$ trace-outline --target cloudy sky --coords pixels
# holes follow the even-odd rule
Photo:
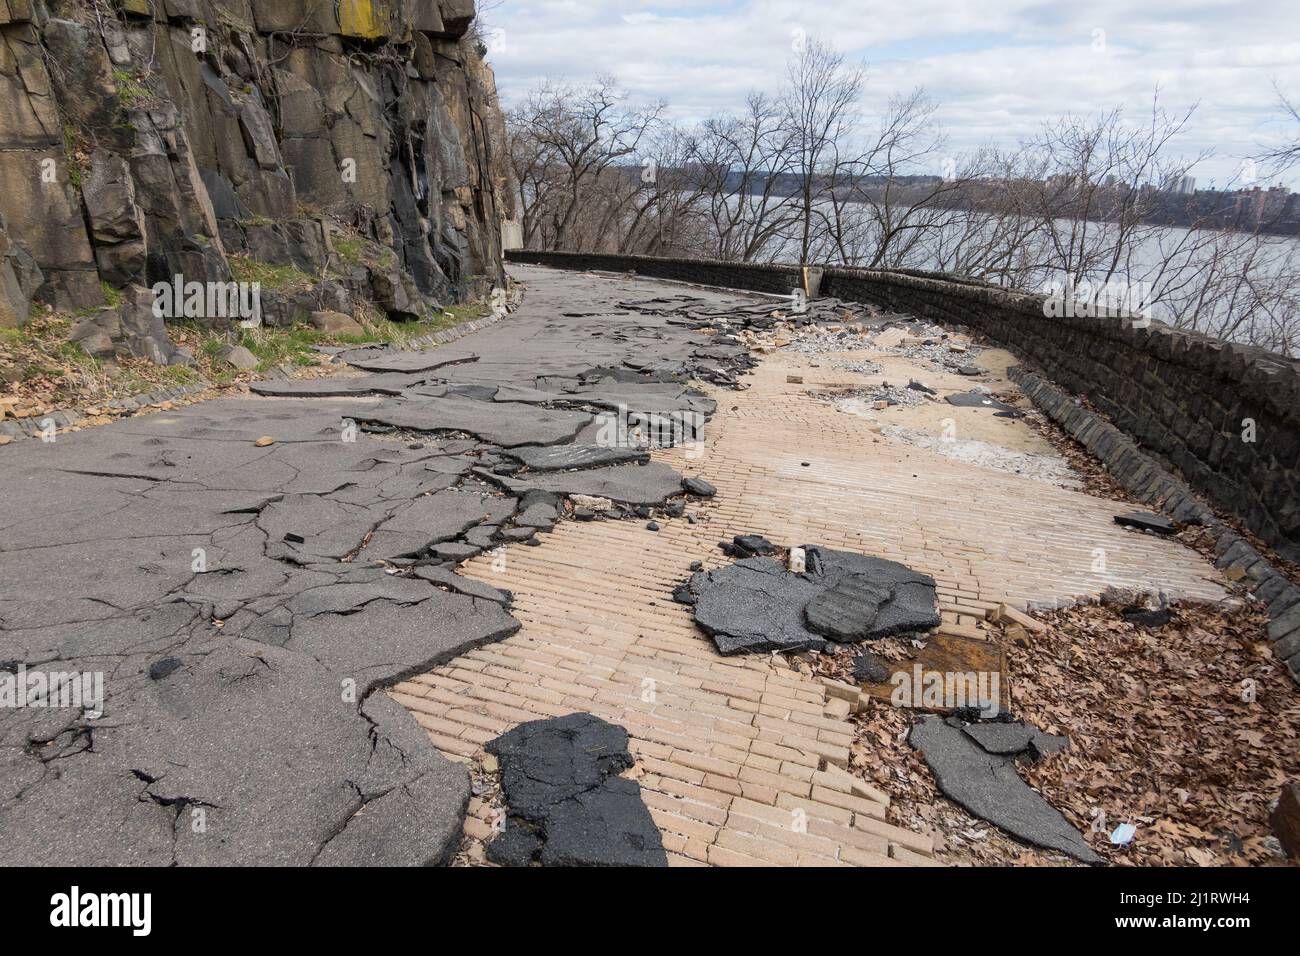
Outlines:
[[[1221,184],[1239,174],[1242,160],[1283,139],[1290,129],[1276,109],[1275,82],[1295,100],[1300,99],[1300,40],[1294,3],[1283,0],[1088,0],[1070,5],[1056,0],[803,0],[659,0],[480,0],[498,86],[507,106],[544,77],[580,83],[603,73],[613,74],[637,99],[667,99],[673,117],[687,121],[739,107],[749,89],[775,89],[797,33],[827,41],[869,67],[864,113],[877,116],[891,93],[921,85],[937,100],[953,154],[989,143],[1011,148],[1046,120],[1068,112],[1090,114],[1121,105],[1138,117],[1159,86],[1162,103],[1172,112],[1200,104],[1177,150],[1188,157],[1210,148],[1217,155],[1196,168],[1197,185]],[[1300,190],[1300,177],[1286,183]]]

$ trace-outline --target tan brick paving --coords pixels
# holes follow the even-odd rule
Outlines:
[[[674,865],[932,865],[930,838],[888,824],[888,796],[845,773],[852,736],[847,704],[814,680],[764,656],[721,657],[669,594],[696,558],[712,568],[724,561],[715,544],[739,532],[759,532],[782,544],[820,543],[898,559],[937,577],[946,626],[978,629],[985,612],[1002,601],[1023,606],[1096,593],[1108,584],[1163,589],[1172,596],[1222,597],[1213,568],[1177,543],[1127,532],[1112,523],[1116,504],[1008,474],[962,464],[875,436],[867,422],[807,396],[810,387],[862,379],[811,366],[802,355],[768,356],[743,392],[720,392],[703,456],[690,461],[682,448],[655,454],[684,472],[703,475],[720,487],[717,500],[691,506],[702,522],[660,518],[661,532],[649,532],[641,521],[563,522],[537,548],[510,546],[502,573],[493,572],[493,557],[481,555],[461,572],[513,591],[520,632],[397,686],[392,693],[428,731],[435,746],[452,759],[474,760],[487,740],[524,720],[588,711],[628,728],[645,799]],[[476,800],[466,831],[480,840],[488,833],[487,806]],[[1107,574],[1090,572],[1098,547],[1105,550]],[[789,372],[803,373],[809,385],[786,383]]]

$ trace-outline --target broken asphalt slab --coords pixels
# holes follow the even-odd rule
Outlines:
[[[567,495],[582,495],[609,499],[615,502],[636,505],[661,505],[669,496],[681,493],[681,476],[666,464],[651,461],[647,463],[593,468],[584,470],[531,474],[517,478],[481,471],[477,472],[484,480],[493,482],[512,493],[521,494],[531,490],[547,491]]]
[[[687,593],[676,597],[683,603],[693,603],[695,622],[711,637],[722,654],[813,649],[822,650],[836,642],[870,640],[904,632],[923,631],[940,625],[934,580],[899,563],[879,558],[806,545],[807,571],[800,573],[789,572],[779,560],[763,556],[749,556],[717,570],[695,572],[685,586]]]
[[[59,847],[77,845],[82,865],[426,865],[446,862],[456,849],[469,788],[465,771],[430,748],[420,728],[392,700],[371,697],[360,708],[344,699],[337,675],[304,655],[251,642],[207,637],[197,620],[184,635],[151,638],[149,622],[133,634],[136,649],[106,676],[105,716],[92,722],[65,710],[22,710],[6,722],[0,762],[6,784],[0,822],[6,835],[0,855],[7,864],[59,864],[67,861]],[[173,670],[138,670],[152,653],[169,655],[179,665]],[[40,744],[38,752],[26,756],[11,749],[16,736]]]
[[[1023,721],[1001,720],[966,722],[954,717],[947,720],[949,726],[960,725],[962,731],[988,753],[996,755],[1015,756],[1027,760],[1037,760],[1044,756],[1064,750],[1068,744],[1068,738],[1044,733],[1036,727]]]
[[[908,737],[909,744],[920,752],[942,792],[973,815],[1032,845],[1061,852],[1089,864],[1104,862],[1060,813],[1023,781],[1015,769],[1016,752],[1007,753],[1004,748],[1020,740],[1023,736],[1017,729],[979,730],[994,750],[986,750],[960,721],[932,716],[919,716],[914,723]],[[1008,734],[1016,739],[1007,741]]]
[[[255,394],[267,397],[310,398],[339,397],[362,397],[372,395],[400,396],[405,389],[421,384],[425,376],[404,374],[374,374],[358,376],[341,376],[304,379],[275,379],[250,383],[249,390]]]
[[[600,466],[648,462],[650,457],[648,451],[639,448],[625,447],[608,447],[596,445],[560,445],[556,446],[526,446],[509,450],[508,455],[530,471],[543,472],[590,468]]]
[[[507,448],[529,445],[553,445],[573,440],[582,429],[592,421],[592,416],[582,412],[548,409],[517,403],[494,403],[452,396],[438,398],[428,397],[393,400],[372,409],[356,411],[355,420],[363,424],[384,425],[404,430],[434,433],[459,432],[472,434],[488,442]]]
[[[989,395],[976,391],[971,391],[950,394],[944,397],[949,404],[960,407],[987,408],[1006,417],[1021,417],[1024,413],[1013,406],[993,398]]]
[[[502,833],[487,846],[490,861],[503,865],[525,866],[535,862],[545,866],[668,866],[661,835],[642,800],[637,782],[617,775],[634,764],[625,730],[588,713],[575,713],[562,717],[526,722],[486,744],[487,751],[498,757],[508,817]]]
[[[362,349],[338,354],[337,359],[352,367],[365,371],[379,373],[419,373],[477,361],[479,357],[476,353],[451,349],[439,349],[416,351],[387,351],[375,349]]]

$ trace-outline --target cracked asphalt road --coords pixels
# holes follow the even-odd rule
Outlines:
[[[103,673],[105,698],[98,707],[54,706],[40,694],[0,715],[0,864],[421,864],[445,862],[456,847],[470,788],[465,769],[441,756],[405,709],[375,691],[518,629],[504,593],[454,574],[455,563],[505,541],[524,540],[555,521],[562,493],[600,493],[631,504],[657,502],[680,492],[679,476],[664,467],[597,450],[600,412],[619,407],[649,416],[709,415],[714,403],[684,384],[693,377],[726,384],[748,360],[742,347],[702,337],[683,308],[754,306],[737,295],[662,285],[664,299],[645,303],[646,284],[518,267],[521,279],[546,273],[512,317],[449,346],[418,355],[356,349],[342,357],[370,375],[262,385],[265,397],[219,399],[5,450],[0,480],[0,667],[15,674]],[[588,470],[552,471],[541,447],[574,446],[562,460],[588,464]]]

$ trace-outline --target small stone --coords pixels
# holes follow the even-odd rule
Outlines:
[[[0,435],[0,446],[7,445],[13,440],[10,436],[6,435]]]
[[[259,361],[255,355],[246,347],[233,345],[224,345],[216,353],[214,358],[238,370],[249,371],[257,368]]]
[[[736,551],[744,556],[755,555],[771,555],[775,550],[775,545],[763,536],[754,534],[734,535],[733,542]]]
[[[660,530],[660,526],[657,522],[653,521],[648,522],[646,526],[647,530],[654,531],[656,532]]]
[[[1027,648],[1031,646],[1032,642],[1032,638],[1029,631],[1021,625],[1017,624],[1012,624],[1006,628],[1006,636],[1015,645],[1022,648]]]
[[[480,765],[485,772],[496,773],[499,769],[499,763],[498,759],[494,754],[488,753],[484,753],[480,760]]]
[[[364,333],[362,326],[351,317],[345,314],[329,310],[311,312],[310,323],[317,329],[332,335],[360,335]]]
[[[709,482],[701,478],[695,477],[688,477],[683,479],[682,483],[684,490],[692,494],[702,497],[711,497],[717,494],[717,488]]]
[[[257,447],[265,447],[274,443],[275,439],[270,436],[262,436],[255,440],[254,445]]]
[[[612,500],[606,497],[585,495],[586,494],[573,494],[569,496],[576,508],[580,507],[589,509],[593,511],[607,511],[613,509],[613,504]]]

